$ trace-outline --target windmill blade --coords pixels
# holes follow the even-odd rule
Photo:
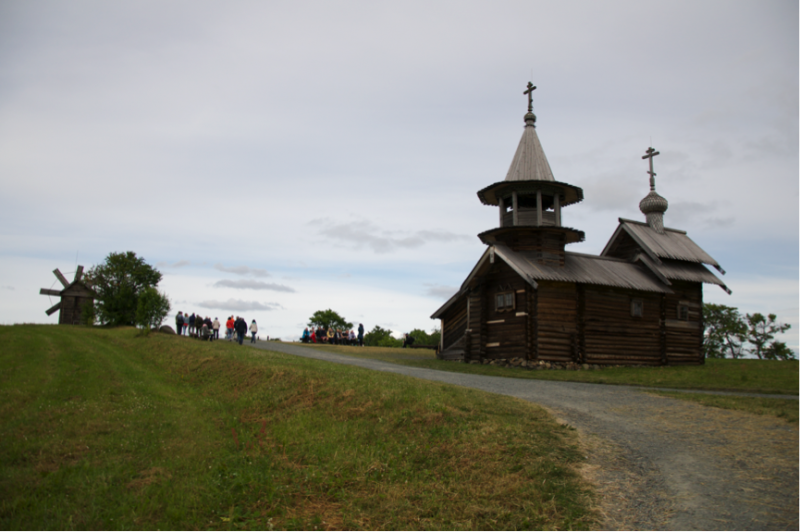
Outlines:
[[[69,283],[70,284],[57,267],[53,272],[65,288],[69,287]]]
[[[49,289],[42,288],[41,290],[40,288],[40,295],[44,295],[60,297],[61,295],[61,291]]]
[[[59,302],[45,312],[49,316],[53,314],[55,312],[60,309],[61,305],[61,302]]]
[[[80,282],[83,274],[84,268],[82,265],[78,265],[77,270],[76,270],[73,282]]]

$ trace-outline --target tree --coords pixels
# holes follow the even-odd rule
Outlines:
[[[745,339],[754,347],[748,352],[756,355],[758,359],[764,359],[766,351],[772,346],[767,344],[773,339],[775,334],[784,332],[789,329],[792,325],[777,323],[775,314],[770,314],[766,317],[758,312],[751,315],[746,313],[746,326]],[[775,353],[774,349],[780,348],[774,348],[770,353],[771,355]]]
[[[153,287],[147,287],[141,293],[138,299],[136,318],[136,324],[140,326],[147,334],[151,329],[158,329],[169,312],[171,307],[169,300],[165,294],[163,294]]]
[[[768,360],[796,360],[797,358],[793,350],[788,347],[785,342],[773,341],[764,351],[764,358]]]
[[[349,330],[353,328],[353,324],[347,321],[336,312],[330,309],[322,311],[317,311],[309,318],[308,326],[316,328],[321,327],[324,329],[332,328],[336,329]]]
[[[384,329],[377,325],[370,331],[364,335],[364,344],[368,346],[393,347],[402,347],[402,341],[394,338],[391,335],[392,330]]]
[[[705,327],[705,335],[703,345],[704,354],[708,358],[724,358],[728,355],[735,359],[743,356],[744,352],[742,345],[745,339],[746,326],[737,308],[709,303],[704,303],[703,308],[703,320]]]
[[[426,345],[436,345],[440,343],[441,331],[437,328],[433,328],[430,334],[420,329],[415,329],[407,333],[414,338],[417,344]]]
[[[96,303],[97,317],[102,324],[115,326],[124,325],[135,325],[139,297],[146,288],[156,287],[163,275],[145,262],[143,258],[137,257],[134,252],[129,251],[124,253],[110,253],[106,258],[103,264],[93,267],[87,272],[86,281],[90,284],[97,294]]]

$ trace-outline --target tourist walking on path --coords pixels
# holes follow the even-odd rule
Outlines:
[[[364,328],[363,324],[359,323],[358,330],[358,345],[362,347],[363,347],[364,332]]]
[[[227,319],[226,324],[226,338],[230,341],[234,340],[233,339],[234,329],[234,325],[235,323],[232,315]]]
[[[255,319],[253,319],[249,328],[252,336],[251,339],[251,343],[256,343],[256,334],[258,331],[258,327]]]
[[[237,335],[238,344],[242,345],[244,337],[247,331],[247,325],[245,321],[242,317],[237,317],[237,318],[234,324],[234,328]]]
[[[179,311],[176,317],[176,331],[178,335],[181,335],[182,333],[184,323],[184,319],[182,311]]]
[[[219,338],[220,322],[216,316],[212,324],[213,332],[214,339],[218,340]]]

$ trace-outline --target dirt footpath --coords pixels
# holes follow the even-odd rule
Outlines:
[[[557,417],[580,431],[587,449],[588,463],[583,473],[597,485],[601,498],[601,511],[605,517],[604,529],[723,530],[798,530],[798,429],[779,419],[708,407],[651,394],[629,387],[505,378],[445,372],[353,358],[287,344],[259,343],[259,348],[464,386],[516,397],[544,406]]]

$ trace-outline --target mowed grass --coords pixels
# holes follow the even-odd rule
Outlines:
[[[346,355],[381,360],[392,363],[447,371],[507,377],[583,382],[607,384],[686,389],[798,395],[798,361],[786,361],[709,359],[702,365],[692,366],[638,367],[614,367],[597,370],[570,371],[566,370],[530,370],[436,360],[433,350],[371,347],[332,346],[316,344],[312,348],[328,350]]]
[[[0,529],[584,529],[598,526],[590,488],[576,471],[584,461],[575,430],[560,425],[538,407],[517,400],[456,387],[252,349],[225,342],[208,343],[161,334],[139,337],[134,329],[97,329],[56,326],[0,326]]]
[[[796,399],[787,399],[759,397],[716,395],[679,392],[655,391],[651,393],[693,402],[713,407],[734,410],[744,411],[759,415],[773,416],[794,424],[798,424],[799,405]]]

